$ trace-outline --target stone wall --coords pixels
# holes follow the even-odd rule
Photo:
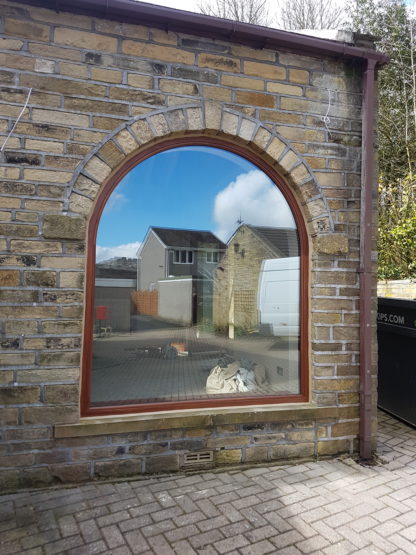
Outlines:
[[[105,476],[179,469],[183,450],[214,449],[214,464],[307,457],[351,451],[356,448],[359,392],[359,256],[361,109],[361,64],[306,56],[283,51],[260,49],[141,26],[36,8],[0,0],[1,27],[0,52],[0,141],[6,137],[33,87],[29,102],[0,159],[0,283],[1,347],[0,396],[1,418],[0,463],[2,487],[9,488]],[[85,246],[89,218],[104,183],[116,169],[146,145],[182,135],[214,135],[255,152],[280,173],[297,198],[309,235],[311,248],[310,317],[311,334],[309,368],[311,404],[253,412],[245,408],[200,411],[191,418],[181,414],[80,420],[79,399],[82,321],[84,308]]]
[[[416,282],[411,280],[386,280],[382,281],[379,281],[377,285],[377,295],[380,297],[386,297],[415,300],[416,298]]]

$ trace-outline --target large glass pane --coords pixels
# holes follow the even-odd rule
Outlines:
[[[114,190],[101,217],[97,236],[91,405],[100,406],[229,397],[289,395],[299,393],[299,314],[300,266],[298,234],[292,213],[281,192],[265,173],[246,160],[227,151],[209,147],[180,147],[155,155],[135,167]]]

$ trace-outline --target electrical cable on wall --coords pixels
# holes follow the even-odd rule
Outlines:
[[[0,154],[4,149],[10,137],[13,133],[25,110],[28,104],[31,95],[32,89],[30,87],[26,101],[23,108],[22,109],[12,128],[6,138],[0,150]]]
[[[333,93],[337,92],[330,89],[326,89],[328,92],[328,105],[327,110],[325,116],[321,116],[321,121],[324,123],[330,139],[331,137],[332,139],[332,135],[328,125],[331,121],[329,116],[328,115],[331,107],[332,93],[335,92]]]

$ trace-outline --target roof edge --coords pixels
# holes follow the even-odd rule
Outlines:
[[[310,55],[325,55],[329,57],[367,60],[372,59],[380,66],[388,63],[388,57],[384,54],[375,50],[354,46],[348,43],[331,40],[229,20],[146,3],[126,0],[64,0],[14,0],[21,4],[26,4],[51,9],[57,12],[61,11],[144,25],[149,25],[163,29],[235,42],[257,48],[277,48]]]

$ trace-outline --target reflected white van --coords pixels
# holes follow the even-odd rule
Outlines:
[[[300,282],[300,257],[289,257],[288,258],[270,259],[263,260],[259,277],[259,281],[257,305],[259,314],[259,327],[261,332],[283,337],[299,336]]]

